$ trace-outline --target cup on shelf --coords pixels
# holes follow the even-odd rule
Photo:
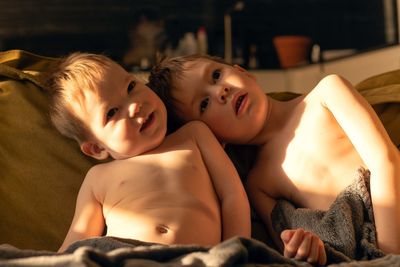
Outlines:
[[[308,36],[296,35],[283,35],[279,36],[275,36],[273,39],[273,43],[275,47],[281,67],[286,68],[294,67],[308,62],[308,57],[311,44],[311,40]]]

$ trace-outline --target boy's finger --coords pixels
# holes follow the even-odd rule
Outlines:
[[[327,258],[323,242],[320,239],[319,246],[319,257],[318,264],[322,266],[325,265],[326,265]]]
[[[295,258],[295,259],[300,260],[304,260],[308,258],[310,253],[310,251],[312,244],[312,236],[311,234],[306,232],[307,233],[304,233],[303,239],[299,247],[298,248]]]
[[[291,258],[295,256],[300,245],[303,240],[304,230],[302,229],[296,229],[290,241],[286,244],[285,245],[284,255],[285,257],[289,257]]]
[[[311,244],[312,242],[312,244],[310,248],[310,253],[308,258],[307,261],[311,263],[315,263],[319,262],[319,238],[313,235],[312,238]]]
[[[294,234],[296,230],[288,229],[290,230],[286,230],[282,231],[281,236],[281,238],[284,243],[288,243],[290,241]]]

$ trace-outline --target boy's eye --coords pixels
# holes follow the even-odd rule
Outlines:
[[[133,81],[129,83],[127,90],[128,94],[135,88],[136,84],[136,83],[137,82]]]
[[[115,115],[118,110],[118,108],[113,108],[109,110],[106,115],[106,120],[107,122]]]
[[[205,98],[207,99],[202,100],[200,104],[200,113],[203,113],[207,107],[209,102],[209,98]]]
[[[212,79],[215,81],[219,79],[221,75],[221,70],[218,69],[218,70],[213,71],[212,74]]]

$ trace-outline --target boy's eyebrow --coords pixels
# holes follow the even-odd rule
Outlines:
[[[136,78],[133,74],[129,73],[128,72],[124,80],[124,83],[129,85],[130,81],[132,80],[136,80]]]
[[[204,66],[202,75],[204,80],[208,82],[211,76],[210,74],[212,71],[212,64],[213,66],[212,62],[206,62],[205,66]]]
[[[101,103],[99,108],[101,116],[101,124],[104,125],[106,120],[106,112],[107,114],[109,107],[110,109],[110,103],[108,102],[104,102],[102,103]],[[129,73],[126,74],[123,80],[125,90],[127,93],[127,90],[132,79],[135,80],[136,80],[136,78],[133,74]]]
[[[191,66],[195,71],[199,73],[199,77],[204,81],[208,83],[210,80],[211,75],[210,74],[212,70],[212,64],[214,62],[210,62],[206,61],[206,63],[202,66],[201,64],[199,68],[196,64],[194,64]],[[194,107],[194,103],[199,97],[199,92],[198,88],[194,88],[193,92],[194,91],[195,92],[189,100],[189,105],[190,107]],[[195,109],[197,113],[198,111],[199,113],[198,109]]]
[[[100,112],[99,111],[100,121],[101,125],[104,125],[106,121],[106,114],[108,110],[109,106],[108,104],[102,103],[101,103],[99,108]]]

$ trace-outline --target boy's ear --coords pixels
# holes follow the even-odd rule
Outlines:
[[[255,80],[256,80],[256,77],[252,74],[247,71],[247,70],[236,64],[234,64],[233,67],[238,70],[238,71],[243,72],[249,77]]]
[[[82,152],[87,155],[99,160],[103,160],[108,158],[109,157],[109,153],[102,147],[96,143],[94,142],[89,141],[87,142],[83,142],[80,146]]]

